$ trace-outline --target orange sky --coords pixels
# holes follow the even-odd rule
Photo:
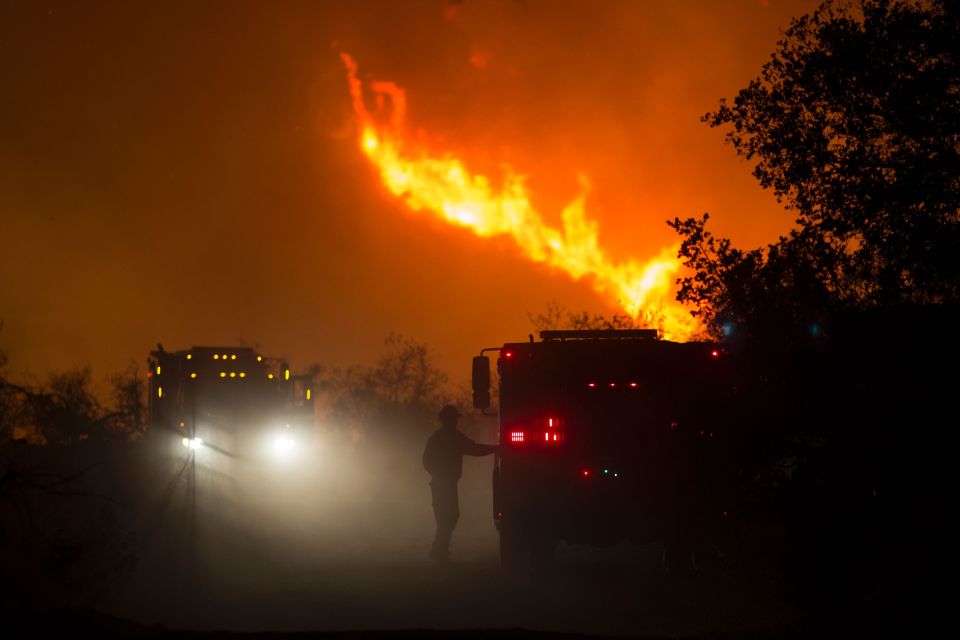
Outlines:
[[[601,242],[615,259],[650,258],[677,239],[664,220],[710,211],[717,231],[748,247],[774,240],[792,220],[752,178],[749,168],[698,117],[754,78],[790,18],[814,7],[809,1],[566,2],[385,2],[171,3],[123,6],[117,3],[3,3],[0,13],[0,207],[0,342],[17,374],[35,374],[89,362],[99,378],[133,359],[140,363],[158,340],[171,350],[198,344],[257,343],[266,353],[289,356],[296,365],[365,362],[375,358],[390,330],[430,343],[444,369],[465,380],[470,356],[481,348],[524,337],[532,329],[526,314],[541,312],[552,299],[576,311],[615,312],[589,286],[523,258],[509,240],[483,239],[409,211],[383,187],[356,144],[344,70],[333,44],[355,56],[365,77],[393,80],[407,89],[410,124],[425,146],[459,156],[473,170],[495,177],[504,162],[526,177],[536,206],[548,220],[577,194],[581,174],[592,183],[587,209],[600,225]]]

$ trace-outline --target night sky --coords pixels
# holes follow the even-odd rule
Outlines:
[[[407,89],[410,122],[425,147],[461,158],[472,170],[495,176],[504,162],[526,177],[539,209],[549,218],[578,193],[580,175],[593,184],[586,208],[599,223],[604,247],[616,258],[649,258],[678,240],[664,220],[710,212],[717,232],[744,246],[764,245],[789,228],[793,217],[764,192],[718,132],[698,119],[755,77],[790,19],[815,7],[807,1],[570,2],[436,2],[4,2],[0,7],[0,285],[0,345],[21,377],[90,362],[99,378],[135,359],[139,364],[158,340],[168,349],[245,341],[299,365],[368,362],[381,352],[384,337],[392,330],[431,344],[439,364],[458,380],[466,379],[469,355],[532,331],[527,314],[543,312],[549,302],[605,314],[617,312],[584,283],[524,259],[508,239],[483,239],[410,210],[387,192],[358,147],[340,51],[356,59],[363,79],[393,80]]]

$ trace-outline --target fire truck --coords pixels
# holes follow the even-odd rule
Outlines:
[[[174,435],[178,445],[194,451],[208,450],[220,453],[229,458],[242,460],[291,459],[308,444],[313,432],[313,392],[310,376],[292,374],[288,363],[263,356],[250,347],[217,347],[203,346],[170,353],[159,346],[148,358],[149,394],[149,413],[151,432],[160,435]]]
[[[499,450],[495,458],[493,484],[493,518],[499,531],[501,562],[508,569],[551,563],[559,541],[604,546],[627,540],[639,543],[662,542],[667,566],[693,566],[709,550],[714,534],[729,517],[735,484],[725,449],[733,422],[731,408],[736,389],[729,356],[719,344],[704,342],[677,343],[658,339],[656,330],[605,330],[597,331],[542,331],[540,342],[510,343],[483,351],[473,362],[474,407],[487,411],[491,403],[489,350],[499,352],[496,365],[499,381]]]

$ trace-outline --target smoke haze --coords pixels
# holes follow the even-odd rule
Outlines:
[[[410,91],[410,122],[429,143],[466,159],[472,169],[495,176],[504,162],[526,177],[539,209],[552,217],[577,193],[581,174],[593,184],[587,205],[600,224],[600,238],[615,259],[652,256],[675,240],[664,219],[710,210],[721,232],[744,244],[764,243],[789,226],[790,218],[755,183],[746,167],[698,117],[752,78],[778,39],[778,28],[811,6],[806,2],[759,3],[749,0],[735,3],[416,2],[310,3],[204,5],[118,6],[114,3],[7,3],[0,12],[0,44],[8,61],[0,70],[0,211],[7,243],[0,259],[2,339],[15,371],[37,374],[89,361],[100,375],[144,354],[158,339],[170,347],[251,341],[299,366],[316,361],[335,364],[369,360],[391,329],[426,341],[437,349],[442,366],[462,381],[468,356],[481,346],[526,336],[529,314],[558,299],[571,309],[614,310],[587,285],[523,259],[509,242],[483,240],[417,217],[389,196],[356,147],[347,89],[336,47],[353,53],[372,77],[393,79]]]

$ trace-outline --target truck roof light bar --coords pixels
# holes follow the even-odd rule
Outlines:
[[[614,340],[659,340],[658,330],[654,329],[624,329],[620,330],[610,329],[603,330],[544,330],[539,334],[542,341],[587,340],[609,339]]]

